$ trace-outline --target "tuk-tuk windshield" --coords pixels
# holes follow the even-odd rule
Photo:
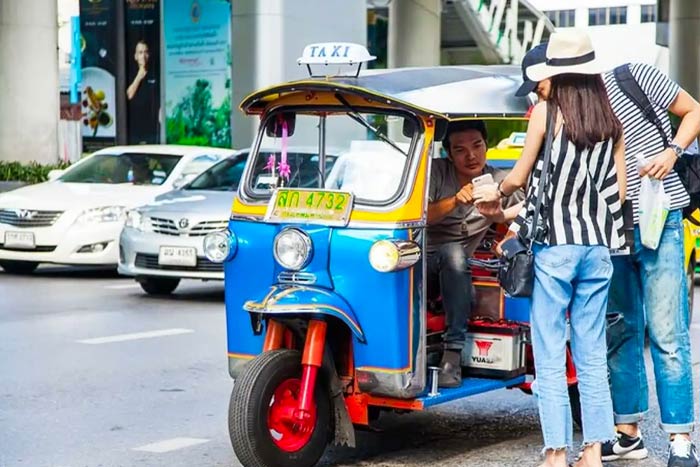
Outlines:
[[[398,195],[410,160],[411,143],[418,133],[418,121],[412,117],[405,115],[359,111],[337,114],[296,114],[292,120],[284,122],[280,114],[270,116],[265,124],[268,128],[263,134],[260,149],[254,158],[247,188],[248,193],[258,198],[269,198],[276,187],[333,189],[353,193],[356,203],[375,205],[388,204]],[[282,159],[283,151],[287,153],[286,165]],[[277,129],[270,130],[271,125]]]

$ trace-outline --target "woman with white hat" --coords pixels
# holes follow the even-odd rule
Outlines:
[[[583,431],[583,453],[576,465],[580,467],[601,467],[601,443],[615,439],[612,403],[607,377],[605,314],[612,268],[609,250],[624,245],[624,237],[621,204],[625,194],[626,181],[622,127],[612,110],[600,74],[602,70],[588,36],[578,29],[552,33],[546,51],[546,61],[526,68],[527,78],[537,84],[537,93],[548,100],[536,105],[530,119],[522,155],[509,175],[496,187],[476,189],[474,193],[476,203],[490,203],[510,194],[529,183],[527,203],[510,229],[524,238],[534,228],[535,281],[531,301],[531,328],[536,374],[535,386],[544,441],[545,460],[542,467],[567,467],[566,449],[572,447],[573,430],[565,371],[567,328],[567,311],[570,319],[571,347],[578,376],[581,399]],[[531,226],[540,184],[544,184],[540,213],[541,225]],[[545,163],[544,149],[547,130],[553,133],[548,168]]]

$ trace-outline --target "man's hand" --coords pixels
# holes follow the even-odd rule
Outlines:
[[[495,223],[505,223],[505,215],[501,205],[500,201],[495,201],[493,202],[483,202],[475,204],[481,215],[487,218]]]
[[[501,197],[498,191],[498,184],[494,183],[490,184],[481,185],[475,188],[473,192],[473,196],[476,204],[498,202]]]
[[[461,204],[466,205],[470,204],[474,201],[473,194],[473,185],[470,183],[463,186],[460,190],[455,196],[457,202]]]
[[[643,167],[641,168],[639,173],[641,178],[647,175],[653,178],[660,180],[663,180],[672,170],[678,158],[672,148],[668,148],[656,156]]]

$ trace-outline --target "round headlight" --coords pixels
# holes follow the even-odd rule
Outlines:
[[[374,243],[370,249],[369,256],[370,263],[374,269],[380,272],[390,272],[400,270],[414,265],[420,258],[420,247],[414,241],[400,240],[380,240]]]
[[[204,255],[211,261],[215,263],[222,263],[231,257],[234,250],[234,236],[230,231],[226,230],[222,231],[214,232],[205,236],[203,242]]]
[[[275,238],[273,250],[275,260],[283,267],[290,270],[299,270],[306,266],[311,258],[312,252],[312,242],[308,235],[298,229],[292,228],[288,228],[281,231]]]
[[[371,248],[369,254],[370,263],[374,269],[380,272],[387,272],[395,270],[398,266],[400,257],[398,249],[393,242],[386,240],[381,240],[374,243]]]

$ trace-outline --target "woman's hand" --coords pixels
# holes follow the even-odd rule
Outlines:
[[[474,202],[477,206],[483,203],[491,203],[499,201],[501,197],[496,183],[491,184],[486,184],[475,187],[473,191]]]
[[[503,253],[502,248],[502,244],[508,240],[513,238],[517,235],[514,231],[510,230],[508,230],[506,234],[502,240],[495,245],[494,249],[495,253],[499,256],[502,256]]]
[[[505,223],[505,214],[501,205],[500,201],[494,201],[492,202],[486,202],[474,203],[480,214],[495,223]]]

